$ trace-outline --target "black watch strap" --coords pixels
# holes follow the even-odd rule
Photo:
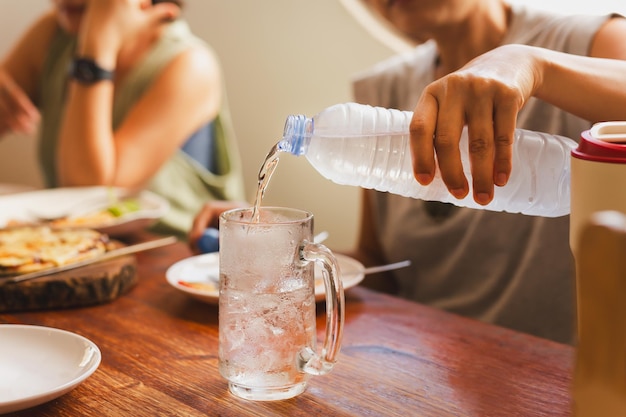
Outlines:
[[[114,71],[107,70],[99,66],[93,59],[81,57],[73,59],[70,65],[69,72],[70,77],[83,84],[92,84],[104,80],[114,80]]]

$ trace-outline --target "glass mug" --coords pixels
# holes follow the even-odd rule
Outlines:
[[[332,369],[340,349],[344,319],[344,295],[336,259],[328,248],[313,241],[313,215],[301,210],[276,207],[261,207],[259,222],[251,222],[252,208],[229,210],[220,216],[220,238],[219,343],[219,372],[228,382],[230,392],[239,397],[251,400],[278,400],[290,398],[304,392],[310,375],[324,375]],[[314,262],[322,265],[326,297],[326,337],[321,354],[316,351],[316,314]]]

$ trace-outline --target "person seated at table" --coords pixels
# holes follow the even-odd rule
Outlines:
[[[0,135],[12,132],[33,133],[39,125],[38,158],[47,187],[59,187],[100,185],[150,190],[166,198],[171,208],[154,228],[156,232],[173,233],[185,238],[195,215],[207,200],[242,199],[243,185],[239,156],[230,122],[219,62],[209,45],[194,35],[181,15],[182,1],[108,0],[54,0],[52,9],[33,23],[0,64]]]
[[[455,169],[456,154],[442,151],[443,132],[450,131],[450,139],[455,145],[464,123],[486,134],[484,146],[490,156],[484,160],[474,159],[474,197],[485,205],[491,198],[494,184],[504,186],[510,167],[510,155],[506,150],[515,127],[561,135],[575,139],[595,121],[626,118],[626,51],[622,41],[626,33],[626,21],[618,16],[559,16],[495,0],[443,0],[436,2],[367,0],[368,4],[418,45],[411,53],[395,56],[354,77],[354,99],[360,103],[415,111],[412,138],[413,149],[433,156],[433,146],[452,193],[462,198],[468,187]],[[457,207],[450,204],[418,200],[372,190],[363,190],[361,225],[355,256],[371,266],[411,259],[411,267],[365,277],[366,285],[445,310],[561,342],[574,343],[575,317],[574,268],[568,240],[569,217],[546,218]],[[208,203],[198,215],[189,236],[192,247],[208,223],[215,227],[221,207]],[[430,182],[434,161],[428,156],[414,162],[421,183]],[[506,138],[497,159],[493,157],[495,127],[497,136]],[[499,175],[493,175],[493,160],[499,161]]]
[[[409,53],[392,57],[357,75],[352,86],[356,102],[414,111],[411,127],[411,143],[416,180],[425,185],[432,181],[436,160],[449,191],[458,198],[465,197],[469,188],[460,168],[458,144],[462,126],[469,125],[473,198],[482,205],[492,201],[494,186],[505,186],[511,167],[511,147],[514,127],[566,136],[575,140],[595,122],[606,120],[626,120],[626,50],[626,20],[618,16],[558,15],[496,0],[442,0],[438,2],[363,0],[376,12],[419,46]],[[574,265],[569,246],[569,217],[546,218],[465,208],[439,202],[423,201],[364,189],[358,252],[366,264],[382,264],[410,259],[412,266],[372,278],[394,294],[446,310],[568,344],[575,342],[575,312]]]

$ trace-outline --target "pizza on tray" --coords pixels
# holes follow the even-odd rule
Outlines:
[[[28,226],[0,229],[0,276],[12,276],[46,269],[78,262],[95,257],[106,252],[110,243],[107,235],[94,230],[73,228],[62,229],[43,226]]]

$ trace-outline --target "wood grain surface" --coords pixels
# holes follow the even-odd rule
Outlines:
[[[165,279],[165,270],[175,262],[190,255],[185,245],[181,243],[137,255],[139,282],[133,289],[110,303],[77,309],[0,314],[0,323],[22,323],[55,327],[81,334],[96,343],[102,351],[102,362],[98,370],[74,390],[54,401],[10,415],[19,417],[110,416],[433,416],[543,416],[550,417],[570,415],[571,405],[570,385],[574,351],[571,347],[454,315],[356,286],[346,291],[346,324],[342,349],[336,366],[330,374],[312,378],[305,393],[293,399],[274,402],[254,402],[237,399],[228,392],[226,382],[218,372],[218,307],[192,299],[170,286]],[[325,320],[322,303],[318,307],[318,338],[322,340]]]
[[[137,281],[136,266],[136,259],[132,254],[121,257],[27,281],[16,283],[0,283],[0,312],[9,312],[52,309],[78,307],[109,302],[127,292]]]

